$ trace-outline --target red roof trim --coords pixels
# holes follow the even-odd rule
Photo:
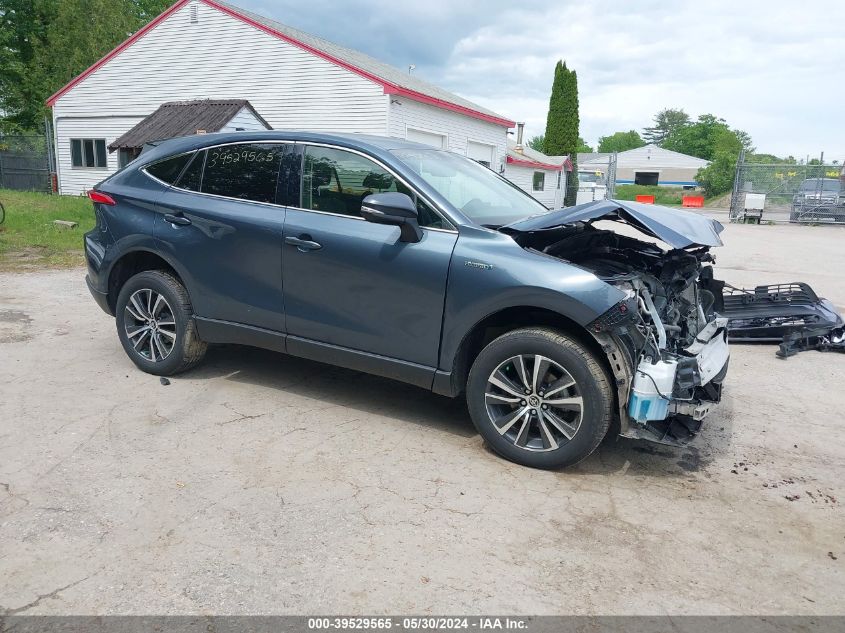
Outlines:
[[[516,122],[480,112],[408,89],[397,86],[380,78],[341,59],[337,58],[286,35],[268,26],[258,22],[212,0],[201,0],[205,4],[242,21],[264,32],[298,47],[382,86],[385,94],[395,94],[438,107],[506,127],[514,127]],[[145,26],[50,97],[47,101],[47,106],[53,106],[58,99],[172,14],[187,4],[190,0],[180,0]]]
[[[515,127],[516,123],[510,120],[485,114],[465,107],[438,99],[418,92],[388,84],[386,82],[380,81],[384,87],[385,94],[395,94],[415,100],[427,104],[457,112],[465,115],[509,128]]]
[[[506,160],[508,164],[512,164],[516,166],[522,167],[535,168],[554,171],[562,171],[562,165],[555,165],[542,163],[529,160],[523,160],[514,158],[508,155]]]
[[[239,13],[231,8],[221,5],[213,0],[201,0],[206,4],[215,8],[271,35],[298,47],[382,86],[385,94],[395,94],[416,100],[431,105],[456,112],[506,127],[512,127],[516,125],[514,121],[490,115],[456,104],[432,97],[416,91],[398,86],[351,64],[341,59],[328,54]]]
[[[58,99],[113,58],[147,33],[173,13],[177,11],[191,0],[180,0],[151,21],[110,52],[103,57],[48,98],[46,102],[47,106],[53,107]]]

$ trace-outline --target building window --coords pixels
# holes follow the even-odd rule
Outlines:
[[[558,190],[561,189],[562,179],[562,170],[558,172],[557,179],[557,188]]]
[[[537,171],[533,175],[533,191],[544,191],[545,173]]]
[[[105,139],[71,139],[71,152],[72,166],[76,168],[107,168],[107,163],[106,144]]]

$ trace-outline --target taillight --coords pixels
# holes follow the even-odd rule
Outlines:
[[[88,196],[90,200],[95,203],[99,203],[111,206],[117,205],[116,204],[115,200],[107,194],[93,190],[88,191]]]

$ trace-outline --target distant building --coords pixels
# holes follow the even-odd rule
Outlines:
[[[617,153],[616,184],[654,185],[693,188],[698,186],[696,179],[698,170],[709,165],[709,161],[677,152],[665,149],[653,144]],[[606,173],[611,154],[606,153],[578,154],[578,169],[595,169]]]
[[[518,124],[516,140],[508,138],[507,155],[504,176],[550,209],[562,208],[566,185],[566,164],[571,171],[571,164],[567,156],[548,156],[523,144],[523,124]]]
[[[500,173],[505,166],[507,130],[514,122],[461,97],[360,52],[348,49],[220,0],[177,0],[171,7],[48,99],[53,115],[59,187],[62,194],[81,194],[118,169],[131,150],[110,152],[106,149],[167,102],[194,100],[247,100],[272,128],[371,134],[409,139],[472,157]]]

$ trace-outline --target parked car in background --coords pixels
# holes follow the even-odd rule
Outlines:
[[[829,220],[827,221],[845,221],[845,186],[841,179],[829,178],[810,178],[804,180],[794,196],[790,216],[790,222]]]
[[[85,237],[89,288],[101,308],[115,317],[119,339],[130,359],[145,372],[168,376],[195,367],[211,342],[252,345],[389,377],[454,397],[464,393],[476,429],[496,452],[520,464],[546,468],[568,466],[591,454],[616,420],[620,434],[680,445],[694,436],[711,404],[719,400],[729,357],[724,319],[717,317],[709,247],[720,245],[721,224],[702,216],[649,205],[606,201],[551,212],[520,189],[471,159],[407,141],[375,137],[284,132],[201,135],[162,142],[90,192],[98,222]],[[624,222],[671,245],[671,250],[592,226],[601,218]]]

